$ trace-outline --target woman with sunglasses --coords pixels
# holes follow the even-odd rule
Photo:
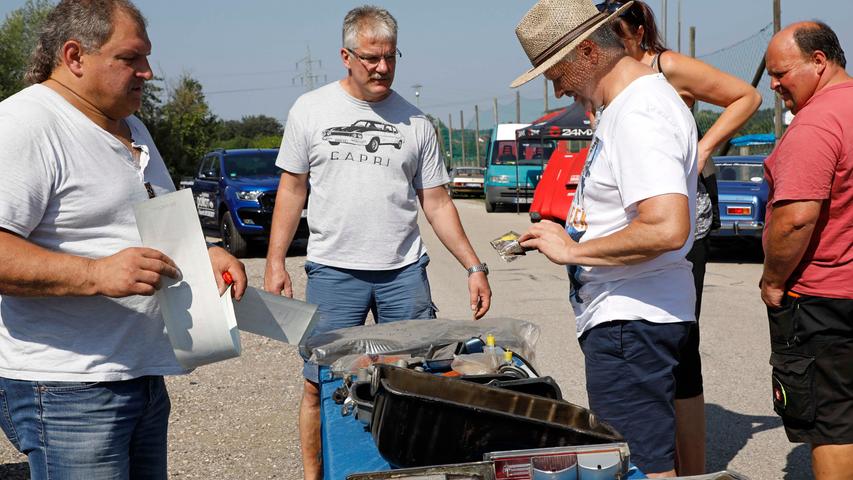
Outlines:
[[[698,157],[700,176],[697,192],[696,227],[694,245],[687,258],[692,262],[696,295],[696,323],[681,354],[681,362],[676,369],[676,468],[678,475],[697,475],[705,472],[705,427],[704,404],[699,346],[699,318],[708,248],[708,235],[718,217],[712,153],[738,131],[761,105],[761,97],[757,90],[745,82],[696,59],[666,49],[659,35],[651,8],[641,0],[636,0],[612,25],[622,39],[629,55],[664,75],[690,108],[699,100],[724,108],[722,114],[704,134],[698,144]],[[596,6],[601,10],[615,11],[626,2],[608,1]]]

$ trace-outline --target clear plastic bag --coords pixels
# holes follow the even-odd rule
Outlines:
[[[348,355],[381,354],[386,356],[407,354],[416,357],[423,357],[443,346],[475,337],[484,337],[490,333],[496,338],[496,344],[518,353],[531,362],[535,362],[535,347],[540,334],[539,329],[535,324],[521,320],[506,318],[486,318],[476,322],[455,320],[411,320],[353,327],[316,335],[300,346],[302,355],[321,366],[332,366],[333,371],[343,371],[352,365],[332,365],[338,360]]]

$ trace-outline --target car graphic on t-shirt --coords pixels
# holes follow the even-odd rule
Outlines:
[[[392,125],[370,120],[359,120],[348,126],[327,128],[323,132],[323,140],[327,141],[332,145],[337,145],[341,143],[345,143],[364,146],[367,151],[371,153],[376,152],[380,145],[393,145],[396,149],[400,149],[403,144],[403,139],[397,128]]]

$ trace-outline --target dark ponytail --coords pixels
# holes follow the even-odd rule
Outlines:
[[[635,0],[631,6],[618,17],[622,21],[613,22],[613,28],[620,37],[625,37],[629,34],[635,34],[640,25],[644,28],[644,32],[641,44],[641,48],[652,53],[658,53],[668,50],[660,36],[652,9],[644,2],[640,0]],[[626,27],[630,29],[630,32],[623,31]]]

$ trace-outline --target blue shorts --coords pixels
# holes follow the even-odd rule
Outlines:
[[[599,325],[584,333],[580,339],[580,345],[585,357],[586,382],[590,408],[600,419],[610,424],[627,439],[633,463],[644,472],[653,473],[665,472],[674,468],[675,440],[675,419],[674,408],[675,382],[673,370],[678,363],[679,350],[686,341],[692,322],[658,324],[640,320],[618,320]]]
[[[365,324],[368,311],[372,313],[377,323],[416,319],[435,319],[436,309],[432,301],[426,268],[429,263],[429,255],[423,254],[417,262],[394,270],[371,271],[347,269],[328,266],[306,261],[305,268],[307,276],[306,301],[318,305],[319,318],[314,334]],[[306,360],[302,373],[309,381],[318,382],[319,374],[318,366]]]

